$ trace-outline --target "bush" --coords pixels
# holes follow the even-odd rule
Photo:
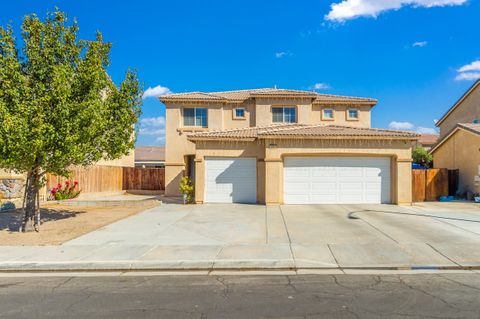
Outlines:
[[[431,166],[433,159],[432,155],[427,152],[423,147],[417,146],[417,147],[413,149],[412,156],[413,162],[427,167],[431,167]]]
[[[66,180],[64,188],[63,186],[62,188],[62,184],[59,184],[50,191],[51,195],[52,198],[56,200],[61,200],[72,199],[77,197],[80,195],[81,191],[78,186],[78,182],[76,181],[72,183]]]
[[[192,184],[192,182],[189,177],[186,176],[181,179],[181,181],[179,187],[180,192],[186,197],[186,203],[193,203],[194,195],[194,187]]]

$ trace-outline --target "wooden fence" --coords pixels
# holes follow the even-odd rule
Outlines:
[[[164,168],[137,168],[110,166],[91,166],[87,167],[77,167],[70,170],[71,174],[69,178],[60,177],[52,174],[47,174],[47,191],[61,184],[64,186],[67,180],[73,182],[78,181],[82,194],[102,192],[119,192],[123,190],[164,190],[165,180],[165,172]]]
[[[64,185],[65,181],[78,181],[80,189],[82,190],[82,194],[88,193],[105,192],[113,192],[122,191],[123,183],[123,168],[114,166],[90,166],[88,167],[78,167],[71,169],[71,175],[68,179],[51,174],[47,174],[47,189],[49,190],[60,184]]]
[[[449,173],[448,169],[441,168],[443,169],[416,169],[412,170],[412,199],[414,202],[429,201],[437,201],[440,196],[445,196],[449,195]]]
[[[135,168],[123,167],[123,190],[165,190],[165,168]]]

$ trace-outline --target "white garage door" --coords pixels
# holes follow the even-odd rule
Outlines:
[[[284,203],[289,204],[331,204],[342,203],[346,204],[363,203],[390,203],[390,158],[356,157],[325,157],[295,158],[285,158],[284,165]]]
[[[256,195],[257,191],[256,186],[256,158],[205,158],[205,202],[216,203],[256,203]]]

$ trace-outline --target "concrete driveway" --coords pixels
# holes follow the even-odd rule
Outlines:
[[[480,267],[480,210],[477,205],[466,203],[427,203],[408,207],[391,205],[295,205],[273,206],[247,205],[194,205],[188,206],[165,204],[65,243],[62,247],[66,249],[97,247],[78,260],[94,261],[104,258],[116,260],[131,259],[137,261],[161,262],[165,265],[173,265],[178,259],[182,261],[180,267],[190,267],[193,263],[196,267],[231,268],[335,268],[345,269],[366,268],[449,268]]]

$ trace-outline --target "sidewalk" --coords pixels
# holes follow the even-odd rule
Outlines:
[[[480,269],[479,231],[480,219],[477,212],[455,212],[455,216],[461,216],[450,221],[447,212],[438,212],[433,215],[422,207],[415,216],[415,210],[394,206],[378,207],[372,212],[384,211],[381,215],[358,213],[358,219],[350,219],[346,217],[351,210],[359,211],[357,207],[330,206],[306,207],[289,207],[246,205],[206,205],[186,206],[165,204],[112,224],[59,246],[0,246],[0,271],[84,271],[107,270],[115,271],[144,270],[257,270],[347,269],[386,270],[433,269]]]

